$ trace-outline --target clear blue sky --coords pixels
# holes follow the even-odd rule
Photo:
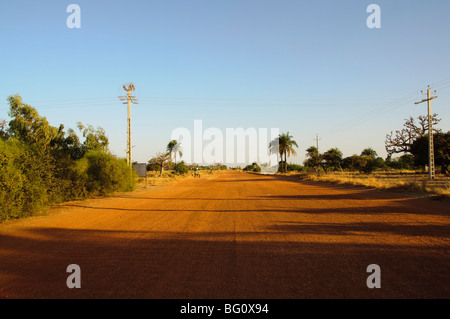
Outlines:
[[[346,157],[371,146],[385,158],[384,139],[389,131],[401,128],[405,118],[426,114],[426,104],[414,105],[414,101],[423,99],[420,91],[430,84],[438,90],[438,99],[433,101],[433,108],[443,119],[439,127],[444,130],[450,130],[450,40],[450,2],[442,0],[427,1],[397,0],[382,1],[216,0],[111,1],[27,1],[0,1],[0,118],[9,119],[6,97],[18,93],[54,125],[64,124],[66,128],[76,128],[76,121],[103,127],[110,140],[111,150],[120,157],[125,157],[126,141],[126,108],[116,97],[123,94],[122,83],[133,82],[141,103],[132,107],[133,160],[145,162],[157,152],[165,149],[173,129],[181,126],[192,130],[194,119],[202,119],[204,128],[216,127],[224,130],[228,127],[278,127],[283,132],[289,131],[299,144],[298,157],[290,160],[299,163],[303,161],[306,148],[315,144],[314,137],[319,134],[321,151],[334,147],[340,148]],[[81,7],[81,29],[70,29],[66,27],[67,7],[72,2]],[[381,8],[381,29],[368,29],[366,6],[376,2]]]

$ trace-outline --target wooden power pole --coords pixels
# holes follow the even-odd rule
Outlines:
[[[318,135],[319,134],[316,134],[316,138],[315,139],[316,143],[317,155],[318,164],[319,166],[317,168],[317,175],[320,176],[320,161],[319,144],[319,140],[321,140]]]
[[[135,96],[131,95],[131,92],[135,90],[135,87],[133,83],[128,83],[130,84],[125,84],[123,85],[123,89],[127,92],[127,96],[119,96],[119,99],[124,102],[122,103],[128,105],[127,112],[127,164],[131,166],[131,111],[131,103],[138,104],[138,101]]]
[[[434,150],[433,134],[432,125],[432,117],[431,104],[431,100],[437,98],[437,96],[431,96],[431,90],[429,85],[428,84],[427,94],[427,98],[419,102],[415,102],[415,104],[419,104],[425,102],[426,100],[428,107],[428,127],[429,149],[429,180],[431,180],[435,178],[435,171]],[[436,93],[436,90],[433,92]]]

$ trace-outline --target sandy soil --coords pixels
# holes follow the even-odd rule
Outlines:
[[[67,203],[51,210],[49,215],[0,224],[0,298],[287,298],[450,298],[450,204],[446,201],[406,197],[399,193],[298,181],[288,177],[265,176],[236,172],[225,172],[212,178],[186,179],[174,185],[98,199]],[[81,289],[69,289],[66,285],[68,264],[78,264],[81,269]],[[381,289],[368,289],[366,267],[377,263],[381,269]]]

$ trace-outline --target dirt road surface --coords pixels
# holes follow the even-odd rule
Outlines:
[[[171,186],[116,195],[112,197],[67,203],[51,210],[49,215],[8,222],[0,224],[0,298],[212,298],[272,298],[279,299],[332,298],[450,298],[450,207],[448,202],[408,197],[403,194],[369,189],[302,182],[288,177],[266,176],[228,171],[211,177],[203,176],[199,179],[188,179]],[[81,270],[81,288],[69,289],[65,283],[69,274],[66,270],[69,264],[78,264]],[[375,263],[381,268],[381,288],[369,289],[366,282],[369,275],[367,266]]]

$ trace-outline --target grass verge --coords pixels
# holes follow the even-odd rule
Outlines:
[[[391,173],[387,174],[382,173],[378,174],[366,175],[354,173],[344,173],[336,172],[317,176],[317,174],[305,173],[293,173],[281,174],[288,176],[299,176],[302,180],[328,182],[336,184],[360,186],[380,189],[422,194],[427,195],[431,195],[438,199],[450,198],[450,177],[437,177],[436,180],[430,181],[424,176],[417,177],[416,175],[408,174],[404,172],[396,174]]]

